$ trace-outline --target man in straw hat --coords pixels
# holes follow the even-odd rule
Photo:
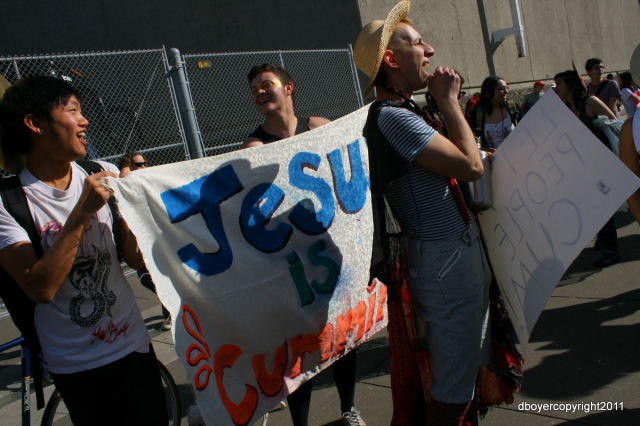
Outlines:
[[[426,411],[427,425],[456,425],[462,422],[471,405],[479,366],[489,364],[490,356],[487,332],[489,287],[491,276],[481,245],[475,220],[464,204],[456,180],[475,181],[483,175],[483,167],[473,134],[466,123],[458,103],[460,80],[453,69],[439,66],[432,75],[425,70],[436,51],[426,43],[407,17],[410,6],[409,1],[400,1],[384,20],[374,21],[365,26],[358,37],[354,51],[356,65],[370,77],[366,92],[377,89],[376,101],[372,104],[364,131],[368,143],[375,230],[372,260],[372,276],[383,277],[381,269],[394,254],[389,243],[390,217],[397,219],[403,232],[408,236],[408,247],[406,276],[415,309],[428,323],[426,334],[433,372],[430,403]],[[420,108],[409,98],[414,91],[428,86],[438,104],[449,131],[449,139],[439,134],[424,121]]]
[[[129,232],[126,222],[106,205],[112,193],[106,179],[117,177],[117,167],[103,161],[96,165],[93,175],[75,162],[86,155],[88,120],[82,115],[80,94],[66,82],[52,77],[32,76],[17,81],[4,92],[0,106],[0,118],[4,167],[18,176],[2,180],[2,201],[0,208],[0,294],[11,296],[13,309],[5,298],[13,319],[20,327],[29,348],[41,349],[74,425],[158,425],[168,423],[166,402],[156,358],[147,329],[136,303],[135,296],[120,267],[119,254],[133,268],[139,268],[144,264],[135,236]],[[26,156],[26,164],[23,169],[11,159]],[[13,182],[14,188],[7,188],[8,182]]]

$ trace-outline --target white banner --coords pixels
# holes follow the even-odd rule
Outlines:
[[[640,185],[640,180],[629,171],[558,98],[553,91],[549,91],[538,101],[495,153],[492,173],[493,209],[480,215],[480,221],[496,277],[501,289],[517,334],[521,343],[526,344],[539,316],[566,269],[620,206]]]
[[[369,194],[367,151],[362,132],[369,108],[364,108],[323,127],[283,141],[214,157],[139,170],[112,183],[122,212],[137,239],[162,301],[173,315],[175,348],[193,386],[197,403],[208,425],[250,425],[304,382],[386,326],[386,287],[379,285],[367,286],[373,229]]]

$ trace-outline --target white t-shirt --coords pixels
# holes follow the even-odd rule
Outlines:
[[[108,206],[104,206],[90,220],[70,272],[50,304],[35,304],[35,324],[45,359],[51,371],[60,374],[68,374],[103,366],[119,359],[132,352],[145,349],[151,341],[139,310],[132,289],[126,281],[119,262],[111,228],[112,224],[112,215]],[[72,163],[72,179],[68,190],[59,190],[49,186],[37,179],[25,167],[19,175],[34,222],[41,235],[41,242],[44,253],[51,248],[80,196],[87,173],[77,163]],[[26,231],[17,224],[0,202],[0,249],[19,242],[30,241]],[[110,163],[100,162],[105,170],[118,172],[117,168]]]
[[[629,99],[630,96],[635,94],[631,89],[627,88],[623,88],[621,91],[621,99],[623,103],[628,119],[629,118],[633,117],[635,112],[637,109],[637,105],[635,101]]]

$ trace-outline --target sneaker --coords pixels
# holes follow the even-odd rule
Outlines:
[[[359,410],[358,412],[353,406],[349,412],[343,412],[342,417],[343,422],[345,426],[367,426],[363,420],[360,416]]]
[[[172,320],[170,316],[164,320],[160,327],[161,330],[167,331],[171,330],[172,324]]]
[[[593,248],[595,251],[599,251],[603,249],[604,247],[603,243],[603,239],[601,236],[597,236],[596,240],[594,244]]]
[[[187,410],[187,420],[189,426],[206,426],[199,409],[196,405],[190,405]]]
[[[603,249],[599,257],[593,264],[593,266],[598,267],[607,267],[619,262],[620,258],[618,251],[609,249]]]

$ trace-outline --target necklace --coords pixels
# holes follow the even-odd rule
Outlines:
[[[395,94],[399,96],[407,102],[412,106],[411,110],[418,115],[421,116],[426,123],[435,130],[439,132],[443,130],[445,126],[443,121],[433,116],[427,109],[427,107],[420,107],[412,98],[411,100],[411,95],[407,93],[403,90],[391,85],[387,84],[385,90],[390,94]]]

